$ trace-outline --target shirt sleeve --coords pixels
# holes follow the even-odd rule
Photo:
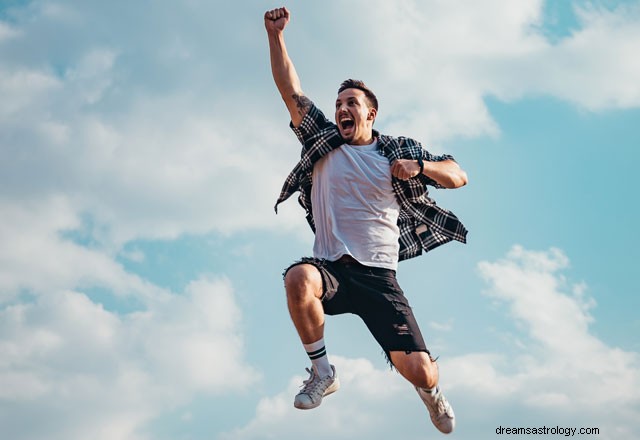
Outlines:
[[[397,139],[404,150],[404,154],[400,157],[415,159],[422,157],[423,161],[436,162],[448,160],[456,160],[449,154],[435,155],[431,154],[420,142],[410,138],[400,137]],[[423,174],[416,177],[425,185],[429,185],[440,189],[445,188],[434,180]]]
[[[328,130],[335,129],[337,132],[337,126],[326,118],[322,111],[318,109],[313,102],[310,108],[297,128],[292,122],[289,123],[290,127],[293,131],[303,146],[309,146],[320,136]]]
[[[438,155],[434,155],[429,152],[425,149],[423,147],[422,152],[422,159],[425,161],[437,162],[441,161],[450,160],[455,161],[454,157],[448,154]]]

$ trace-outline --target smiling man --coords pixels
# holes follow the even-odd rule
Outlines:
[[[312,364],[309,375],[293,402],[296,408],[311,409],[321,404],[323,398],[339,389],[339,380],[335,367],[329,363],[324,340],[325,315],[352,313],[360,316],[396,370],[413,385],[429,411],[432,422],[441,432],[450,433],[455,425],[454,413],[438,385],[438,368],[425,343],[411,308],[396,279],[396,270],[399,261],[417,256],[451,240],[465,242],[467,231],[453,214],[437,206],[428,196],[426,185],[442,188],[456,188],[467,184],[467,176],[450,155],[433,156],[413,139],[382,135],[372,128],[378,112],[378,101],[374,93],[361,81],[350,79],[341,83],[335,105],[334,124],[302,92],[299,78],[286,49],[283,32],[289,21],[290,13],[285,7],[265,12],[264,20],[269,42],[273,78],[291,116],[291,127],[303,146],[301,159],[286,180],[276,206],[297,191],[309,223],[315,234],[313,257],[305,257],[288,267],[284,274],[287,303],[292,320]]]

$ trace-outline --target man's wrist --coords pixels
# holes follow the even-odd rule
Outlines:
[[[424,162],[422,158],[420,156],[417,160],[417,162],[420,168],[419,171],[418,175],[423,174],[424,168]]]

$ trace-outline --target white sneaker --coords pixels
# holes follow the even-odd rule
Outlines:
[[[340,386],[338,377],[334,366],[330,365],[334,375],[321,378],[317,376],[314,369],[307,368],[306,370],[310,375],[309,379],[305,380],[303,383],[301,391],[295,396],[294,403],[294,407],[301,409],[311,409],[320,405],[323,397],[333,393],[338,390]]]
[[[415,388],[418,394],[427,407],[430,414],[431,421],[437,429],[443,433],[447,434],[452,432],[455,426],[455,416],[452,408],[443,394],[437,386],[435,393],[431,394],[418,387]]]

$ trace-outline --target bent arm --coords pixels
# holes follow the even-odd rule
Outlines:
[[[466,172],[453,160],[444,160],[435,162],[425,161],[424,164],[423,174],[432,179],[445,188],[453,189],[461,187],[467,184],[468,180]]]
[[[311,102],[303,93],[301,87],[299,78],[294,65],[288,54],[284,38],[284,30],[289,20],[289,11],[284,7],[265,12],[265,26],[267,30],[269,44],[271,68],[273,77],[277,88],[290,114],[292,122],[295,127],[299,126],[307,112],[311,106]]]
[[[444,188],[452,189],[462,187],[468,183],[467,175],[454,160],[449,159],[441,161],[424,161],[422,174],[433,180]],[[404,159],[398,159],[393,162],[391,166],[391,172],[393,176],[402,180],[407,180],[417,176],[420,172],[420,166],[418,160]]]

